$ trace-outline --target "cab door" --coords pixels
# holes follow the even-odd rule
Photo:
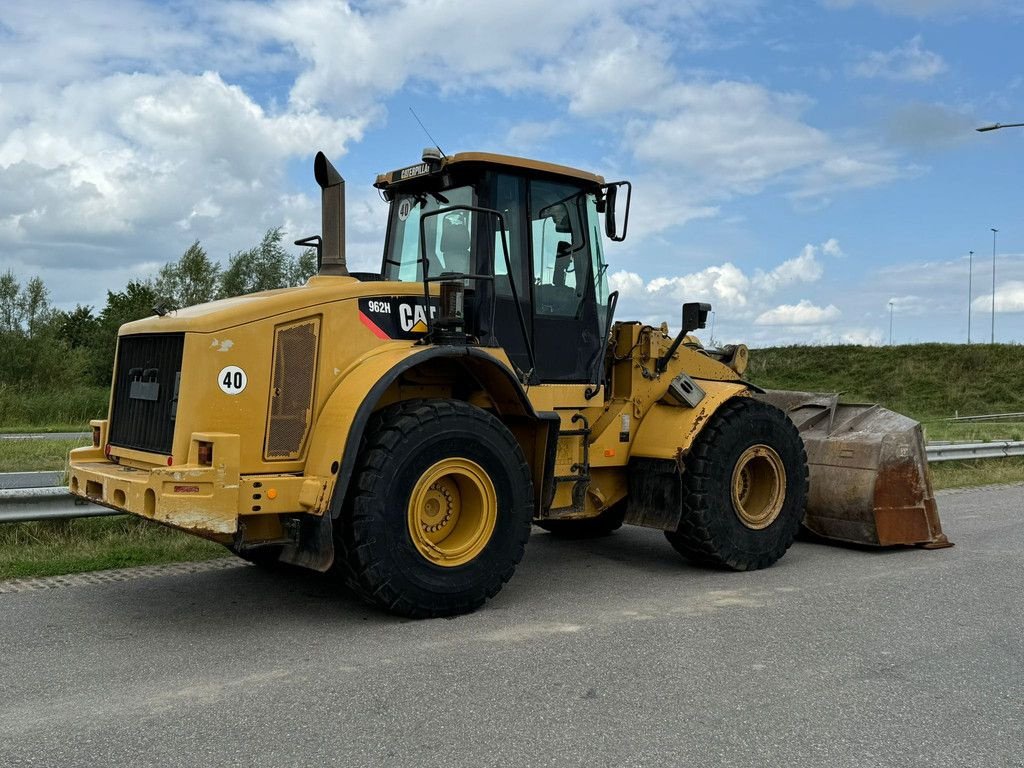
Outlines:
[[[565,182],[531,180],[529,186],[529,223],[532,279],[533,337],[537,376],[541,382],[596,384],[605,344],[607,303],[606,280],[594,197],[579,187]]]

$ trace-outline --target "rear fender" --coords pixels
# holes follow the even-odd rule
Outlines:
[[[369,356],[351,369],[339,383],[318,416],[311,442],[306,467],[307,482],[317,483],[307,497],[312,499],[315,490],[316,502],[309,511],[322,514],[328,511],[336,518],[340,513],[355,467],[360,445],[370,416],[384,404],[402,399],[394,386],[401,375],[418,368],[428,370],[432,362],[446,359],[456,362],[461,370],[458,381],[451,384],[485,392],[500,417],[517,437],[528,460],[535,466],[534,475],[538,487],[542,478],[536,467],[538,463],[543,466],[548,444],[551,440],[557,441],[557,429],[546,414],[536,412],[511,369],[495,357],[476,347],[438,346],[425,348],[402,348]]]

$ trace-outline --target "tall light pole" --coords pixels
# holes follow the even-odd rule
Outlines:
[[[993,250],[992,273],[992,307],[991,330],[991,343],[994,344],[995,301],[996,279],[996,235],[998,231],[996,228],[991,228],[993,235]]]
[[[973,249],[969,253],[969,280],[968,313],[968,319],[967,340],[968,346],[971,342],[971,303],[973,294],[972,289],[973,265]]]
[[[996,123],[994,124],[988,125],[976,128],[976,131],[981,132],[986,132],[996,130],[1003,128],[1016,127],[1024,127],[1024,123],[1018,123],[1004,124]]]
[[[890,311],[890,317],[889,340],[889,345],[892,346],[893,344],[893,316],[894,302],[890,300],[888,304]]]

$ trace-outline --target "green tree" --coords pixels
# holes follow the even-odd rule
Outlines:
[[[318,270],[316,250],[312,248],[306,248],[299,256],[295,263],[291,279],[291,285],[296,286],[305,284],[309,278],[315,275]]]
[[[89,306],[78,305],[75,309],[69,312],[59,312],[57,316],[56,321],[60,336],[71,348],[76,349],[88,346],[95,334],[98,324],[98,319],[93,313],[93,308]]]
[[[21,291],[19,282],[15,277],[12,271],[9,270],[0,275],[0,333],[11,332],[20,327],[20,313],[19,296]]]
[[[0,276],[0,382],[14,386],[23,392],[64,389],[80,381],[84,370],[84,355],[74,351],[62,333],[61,322],[65,314],[50,307],[47,288],[40,277],[33,277],[23,287],[10,271]]]
[[[19,304],[21,312],[21,320],[27,333],[30,338],[38,334],[42,327],[46,325],[53,317],[53,311],[49,303],[48,291],[42,279],[37,276],[30,279],[21,292],[19,299]]]
[[[166,264],[161,268],[154,286],[156,293],[173,307],[178,308],[204,303],[212,300],[218,296],[221,273],[220,266],[210,260],[206,252],[197,239],[183,254],[178,261]]]
[[[277,227],[267,231],[259,245],[245,251],[240,251],[230,258],[228,267],[222,275],[220,297],[231,297],[266,290],[301,285],[316,272],[316,262],[315,249],[306,249],[297,258],[288,253],[282,245],[283,236],[282,227]]]
[[[89,344],[90,354],[90,371],[92,379],[98,384],[109,384],[112,373],[118,329],[122,325],[154,314],[153,308],[161,299],[151,282],[130,281],[122,292],[114,292],[108,290],[106,304],[99,316],[92,339]]]

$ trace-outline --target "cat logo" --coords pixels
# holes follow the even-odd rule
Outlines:
[[[421,304],[412,305],[407,303],[403,303],[398,305],[400,323],[403,331],[415,333],[424,333],[428,330],[427,323],[427,317],[425,309]],[[436,307],[431,307],[431,317],[436,313]]]
[[[409,297],[388,296],[384,297],[362,298],[358,299],[358,315],[362,324],[380,339],[393,340],[415,340],[420,338],[430,329],[427,308],[423,300]],[[429,318],[436,316],[438,306],[435,299],[431,301],[429,309]]]

